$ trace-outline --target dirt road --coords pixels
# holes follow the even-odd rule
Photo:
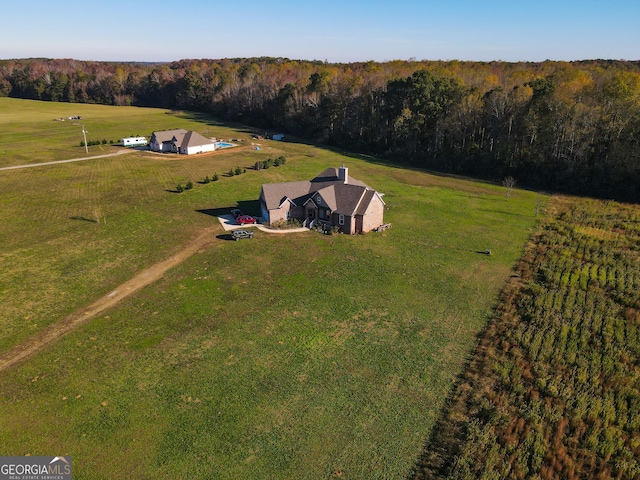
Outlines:
[[[182,262],[215,240],[214,229],[209,227],[197,237],[187,244],[175,255],[144,270],[109,293],[88,306],[71,314],[6,352],[0,356],[0,372],[10,368],[51,344],[81,325],[108,309],[135,292],[159,279],[166,271]]]
[[[0,171],[7,170],[20,169],[38,167],[65,163],[69,163],[90,160],[120,155],[129,153],[135,150],[128,149],[130,150],[119,150],[113,153],[99,155],[88,157],[78,158],[74,159],[62,160],[47,162],[33,164],[17,165],[18,166],[1,167]]]

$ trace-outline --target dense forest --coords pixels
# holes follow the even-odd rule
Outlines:
[[[284,133],[409,165],[445,172],[464,174],[498,181],[508,176],[517,179],[518,185],[633,202],[640,202],[640,61],[522,62],[401,61],[340,64],[272,58],[187,60],[164,64],[88,62],[65,59],[0,60],[0,96],[56,101],[163,107],[210,113],[219,118]]]

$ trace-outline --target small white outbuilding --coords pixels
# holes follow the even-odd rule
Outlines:
[[[121,139],[122,145],[125,147],[141,146],[146,145],[148,144],[146,137],[127,137]]]

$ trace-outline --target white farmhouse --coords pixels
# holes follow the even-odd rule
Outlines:
[[[187,131],[183,129],[170,130],[154,132],[149,143],[149,147],[152,151],[184,154],[188,155],[209,152],[216,150],[216,144],[214,140],[209,139],[194,131]]]

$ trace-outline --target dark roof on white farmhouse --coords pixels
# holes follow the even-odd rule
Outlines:
[[[152,140],[155,139],[157,143],[169,142],[173,141],[174,137],[178,141],[182,139],[187,132],[185,129],[172,129],[174,130],[169,130],[153,132],[152,136]]]
[[[183,138],[181,142],[179,142],[181,148],[185,148],[191,146],[197,146],[215,143],[214,141],[209,139],[194,131],[190,131],[185,133]]]
[[[192,147],[211,144],[215,142],[194,131],[188,131],[184,129],[172,129],[174,130],[169,130],[153,132],[152,138],[152,142],[154,141],[159,144],[161,143],[168,142],[174,143],[181,148]]]

